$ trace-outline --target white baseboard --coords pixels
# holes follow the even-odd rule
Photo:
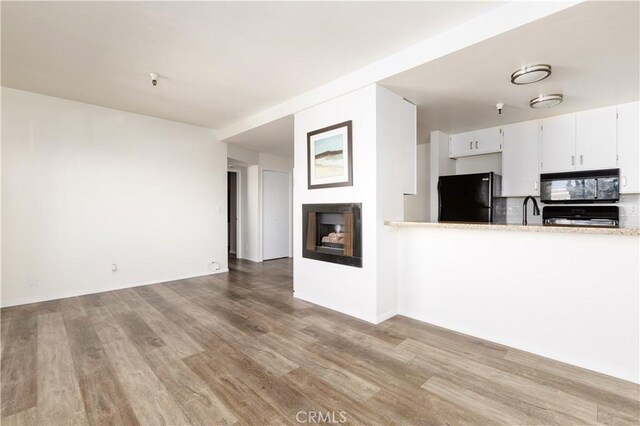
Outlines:
[[[66,292],[62,292],[51,297],[34,295],[33,297],[20,298],[7,301],[5,300],[0,300],[0,307],[4,308],[9,307],[44,302],[54,300],[100,293],[116,290],[131,288],[162,283],[176,281],[193,278],[204,277],[206,276],[229,272],[228,268],[222,268],[220,270],[205,274],[187,276],[159,281],[135,283],[130,285],[114,286],[107,288],[96,289],[94,288],[85,288],[77,289]]]
[[[397,315],[397,313],[395,310],[382,314],[378,315],[376,319],[377,320],[376,324],[382,323],[383,322]]]
[[[494,343],[512,348],[564,363],[611,376],[635,383],[640,383],[639,377],[626,375],[614,369],[605,370],[601,369],[596,369],[591,365],[585,364],[582,359],[559,357],[554,354],[539,348],[525,346],[489,335],[483,335],[474,331],[458,327],[453,328],[450,324],[441,324],[427,318],[424,313],[402,310],[397,314],[448,330],[488,341]]]
[[[369,317],[362,315],[357,314],[353,312],[347,312],[338,308],[334,306],[327,306],[319,303],[311,297],[308,297],[303,294],[294,291],[294,297],[301,300],[314,304],[323,308],[335,311],[373,324],[377,324],[377,318]]]

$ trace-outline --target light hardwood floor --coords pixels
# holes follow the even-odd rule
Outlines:
[[[639,424],[639,389],[637,385],[398,316],[376,326],[292,298],[291,260],[278,260],[259,264],[234,260],[227,274],[147,286],[6,309],[2,310],[2,362],[1,371],[2,425],[123,424],[289,424],[317,419],[318,412],[326,419],[357,424],[622,424]]]

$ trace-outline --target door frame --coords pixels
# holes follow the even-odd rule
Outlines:
[[[227,172],[234,173],[236,176],[236,252],[235,254],[236,258],[242,258],[243,251],[242,248],[244,242],[242,236],[242,174],[240,170],[228,167]],[[229,235],[229,229],[227,229],[227,235]],[[229,219],[226,225],[229,226]],[[227,179],[227,188],[229,184]]]
[[[264,227],[265,229],[264,220],[265,217],[264,212],[264,183],[265,181],[264,176],[265,172],[276,172],[288,174],[288,182],[289,186],[288,191],[288,219],[289,223],[288,232],[288,256],[289,258],[293,257],[293,180],[293,175],[292,170],[273,168],[262,168],[260,176],[261,180],[260,189],[260,229],[261,251],[261,257],[264,262]]]

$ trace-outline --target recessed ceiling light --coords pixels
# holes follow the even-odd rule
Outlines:
[[[563,94],[551,94],[549,95],[542,95],[530,100],[529,104],[531,108],[537,109],[550,108],[555,106],[559,104],[563,101]]]
[[[511,76],[511,83],[518,85],[524,85],[529,84],[540,81],[546,78],[551,75],[551,66],[546,64],[539,64],[535,65],[529,65],[521,68],[514,72]]]

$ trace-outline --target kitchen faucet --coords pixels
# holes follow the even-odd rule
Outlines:
[[[536,201],[535,197],[531,196],[527,196],[524,200],[523,205],[523,218],[522,223],[523,225],[527,225],[527,213],[528,201],[531,200],[533,201],[533,215],[536,216],[540,215],[540,210]]]

